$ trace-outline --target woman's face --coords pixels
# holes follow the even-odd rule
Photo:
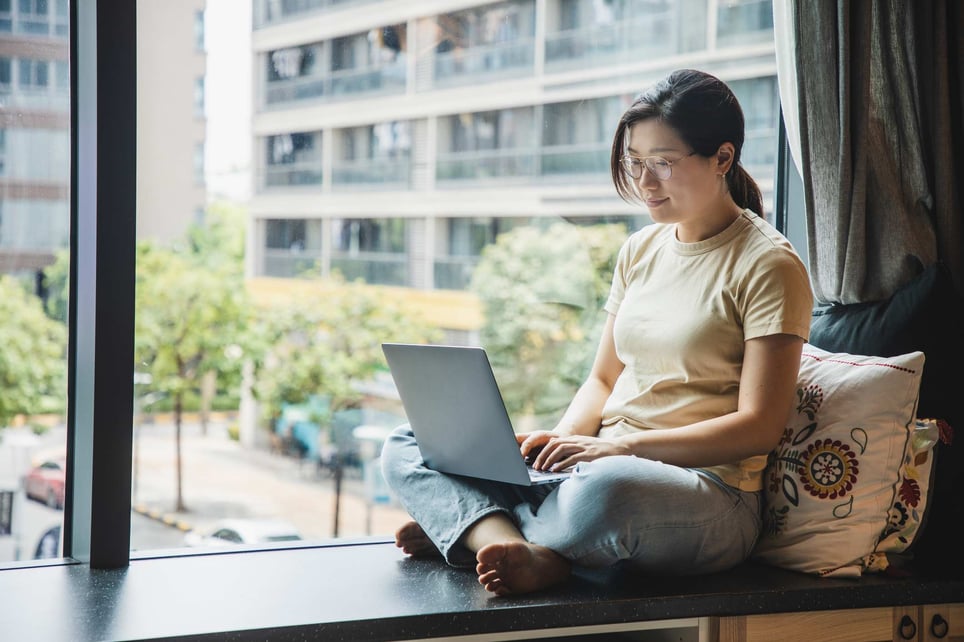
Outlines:
[[[640,178],[632,180],[655,223],[676,223],[696,229],[709,226],[715,228],[720,218],[729,216],[732,221],[732,209],[722,174],[728,165],[721,166],[719,155],[707,158],[694,153],[670,127],[654,119],[647,119],[633,124],[630,129],[628,154],[640,158],[658,156],[671,163],[671,177],[661,180],[645,168]]]

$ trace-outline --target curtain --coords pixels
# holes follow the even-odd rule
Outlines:
[[[931,264],[942,260],[949,268],[959,290],[964,291],[964,213],[961,192],[964,181],[964,81],[961,45],[964,17],[960,0],[773,0],[779,86],[792,155],[803,178],[811,273],[816,297],[819,303],[852,303],[884,299]]]

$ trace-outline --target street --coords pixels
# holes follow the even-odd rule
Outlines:
[[[186,424],[182,430],[182,494],[185,510],[177,511],[174,425],[163,423],[143,425],[136,428],[132,469],[132,503],[131,548],[140,551],[185,547],[184,534],[192,528],[203,529],[224,518],[280,518],[292,523],[306,541],[329,540],[335,536],[335,481],[329,471],[321,470],[313,463],[272,452],[267,448],[246,449],[229,437],[226,422],[210,424],[205,434],[197,423]],[[408,517],[402,509],[372,493],[371,477],[368,485],[358,469],[348,469],[344,475],[338,515],[338,537],[391,534]],[[0,560],[33,559],[44,533],[61,524],[63,512],[26,498],[18,491],[15,501],[15,540],[0,547]],[[63,428],[49,430],[34,451],[45,452],[62,448],[65,438]],[[376,497],[376,501],[365,501],[368,496]]]

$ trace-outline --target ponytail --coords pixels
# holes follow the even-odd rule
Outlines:
[[[726,180],[729,191],[736,204],[743,209],[748,209],[760,216],[764,216],[762,193],[756,182],[740,164],[735,163],[726,176]]]

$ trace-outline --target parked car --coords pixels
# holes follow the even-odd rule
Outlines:
[[[34,467],[24,476],[23,481],[24,490],[27,497],[46,503],[49,507],[59,509],[64,507],[65,497],[66,459],[55,459],[45,461]]]
[[[193,529],[185,534],[184,542],[188,546],[222,546],[269,543],[302,540],[301,535],[295,526],[287,521],[276,519],[249,519],[238,518],[221,520],[201,529]]]

